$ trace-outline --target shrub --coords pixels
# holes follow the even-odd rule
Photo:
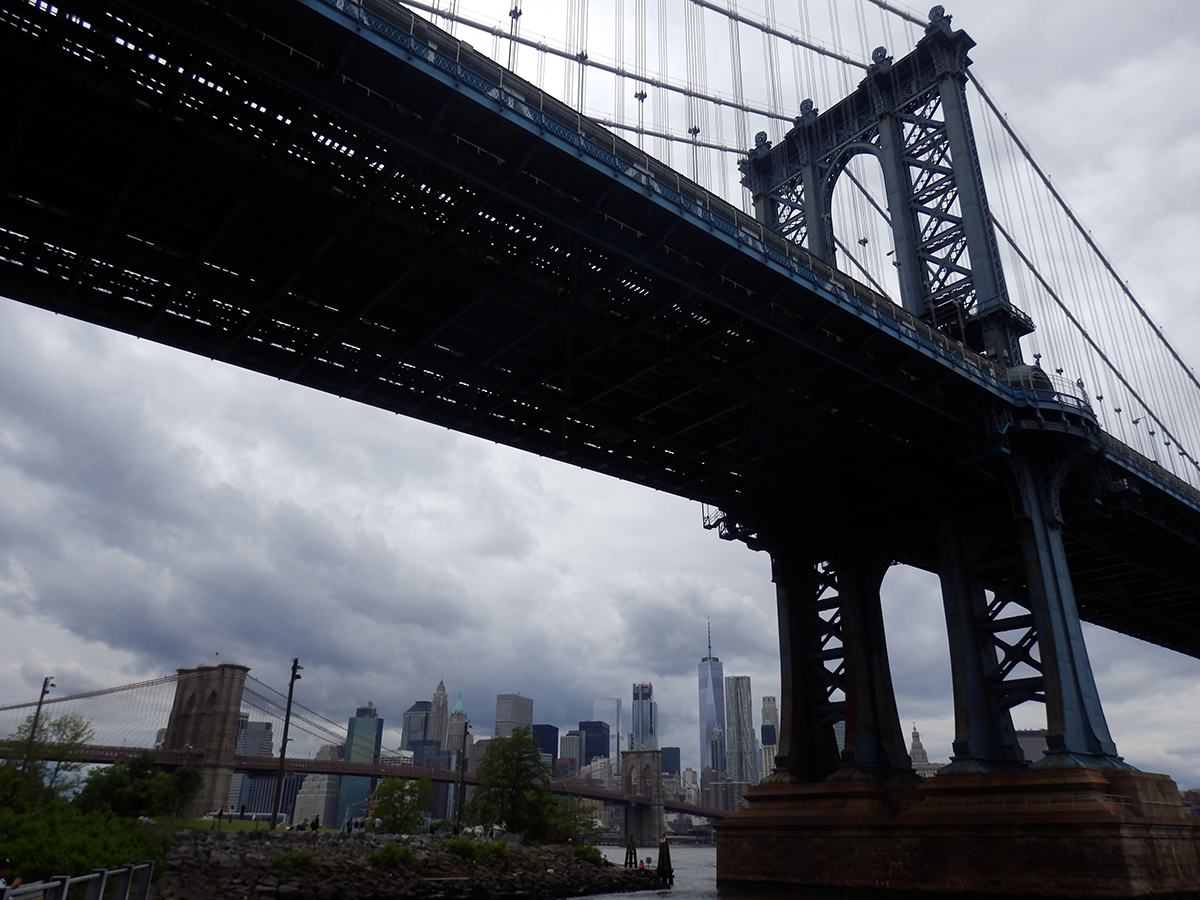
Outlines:
[[[456,837],[444,841],[439,845],[444,852],[451,853],[470,860],[489,861],[503,858],[508,852],[508,846],[503,841],[474,841],[465,837]]]
[[[278,877],[283,877],[293,874],[312,873],[321,867],[321,861],[314,852],[301,850],[289,850],[275,855],[272,859],[273,874]]]
[[[109,868],[155,860],[157,873],[163,870],[170,839],[157,828],[102,812],[84,813],[59,801],[24,811],[0,808],[0,845],[14,862],[13,875],[21,877],[27,882],[45,879],[58,874],[84,874],[96,868]]]
[[[409,869],[416,863],[416,854],[411,847],[403,847],[396,843],[390,842],[369,854],[369,859],[373,866],[383,869]]]
[[[599,848],[593,845],[579,844],[572,847],[572,855],[577,859],[585,861],[597,865],[601,865],[604,860],[603,855]]]
[[[476,858],[478,854],[478,845],[473,841],[465,837],[457,837],[443,841],[440,845],[440,849],[444,852],[453,854],[465,859],[472,860]]]

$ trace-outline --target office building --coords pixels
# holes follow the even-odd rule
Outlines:
[[[366,707],[358,708],[355,716],[349,719],[344,757],[347,762],[373,763],[379,760],[384,722],[371,702]],[[342,776],[336,819],[331,827],[338,827],[348,818],[356,818],[366,814],[369,795],[376,779],[370,776]]]
[[[549,724],[533,724],[532,729],[532,734],[537,743],[542,754],[552,765],[557,758],[559,747],[559,730],[557,726]]]
[[[780,731],[778,711],[775,696],[765,695],[762,699],[761,747],[760,752],[760,778],[767,778],[775,772],[775,761],[778,751],[778,743]]]
[[[334,827],[338,824],[337,811],[341,779],[340,775],[312,774],[306,777],[295,801],[292,822],[312,821],[315,817],[326,827]],[[324,745],[317,751],[316,760],[337,760],[344,749],[338,745]]]
[[[662,771],[664,775],[669,775],[680,776],[681,772],[681,749],[678,747],[661,747],[662,757]]]
[[[776,700],[775,696],[765,695],[762,699],[761,743],[763,747],[776,745],[778,741],[778,731],[779,721]]]
[[[593,720],[606,722],[610,730],[610,758],[613,762],[613,775],[620,775],[620,752],[623,748],[622,741],[621,699],[617,698],[593,698]]]
[[[707,656],[702,659],[698,668],[699,692],[699,734],[701,755],[701,770],[711,770],[723,777],[725,772],[724,742],[726,706],[725,702],[723,668],[721,661],[712,654],[710,626]]]
[[[250,722],[248,713],[240,713],[235,748],[235,755],[266,756],[273,756],[272,722]],[[239,811],[244,807],[249,812],[258,812],[262,810],[254,806],[251,795],[261,793],[261,785],[258,791],[254,791],[254,782],[266,780],[270,782],[273,804],[274,774],[260,773],[251,774],[236,772],[232,775],[228,799],[226,805],[229,810]]]
[[[573,730],[561,737],[559,755],[560,765],[570,767],[570,774],[577,774],[580,769],[580,762],[583,752],[583,734],[577,730]]]
[[[512,693],[498,694],[496,702],[495,731],[494,736],[499,737],[510,737],[514,728],[522,726],[533,727],[533,699]]]
[[[725,678],[726,720],[725,742],[726,762],[726,777],[735,782],[753,784],[758,783],[758,746],[753,725],[751,683],[750,676],[730,676]]]
[[[582,733],[583,743],[580,764],[581,768],[589,764],[598,757],[608,759],[610,736],[607,723],[600,721],[580,721],[578,730]]]
[[[939,764],[930,762],[920,739],[919,733],[914,722],[912,732],[912,741],[909,753],[913,771],[921,777],[932,777],[943,766]]]
[[[401,740],[401,750],[412,750],[415,742],[423,742],[430,739],[428,735],[431,716],[431,709],[432,705],[430,701],[417,701],[404,713]]]
[[[427,730],[426,739],[437,741],[444,751],[451,749],[447,745],[449,708],[447,695],[443,681],[439,680],[431,705],[429,724]]]
[[[632,685],[633,703],[631,715],[631,731],[629,750],[658,750],[657,731],[657,717],[656,704],[652,698],[652,685],[648,683],[636,683]]]
[[[468,732],[469,724],[463,705],[461,692],[459,692],[456,703],[450,713],[448,719],[446,742],[443,749],[450,752],[461,753],[469,749],[472,739]]]

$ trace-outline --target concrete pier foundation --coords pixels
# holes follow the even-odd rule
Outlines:
[[[1123,770],[1060,769],[998,774],[949,775],[914,781],[854,780],[763,784],[747,792],[748,806],[716,825],[718,882],[784,885],[817,893],[853,889],[994,896],[1105,897],[1200,896],[1200,820],[1186,812],[1174,783],[1166,776]]]

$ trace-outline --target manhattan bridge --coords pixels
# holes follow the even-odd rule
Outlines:
[[[707,528],[770,555],[779,600],[783,716],[776,773],[761,802],[815,803],[785,786],[901,782],[911,770],[892,690],[878,588],[897,561],[939,576],[953,664],[956,739],[942,786],[959,776],[1018,794],[1017,774],[1093,773],[1143,814],[1156,788],[1119,786],[1127,767],[1109,733],[1084,645],[1081,620],[1200,657],[1200,382],[1103,254],[971,69],[972,40],[940,5],[919,16],[885,0],[796,5],[795,12],[727,0],[572,0],[536,14],[515,4],[482,15],[453,0],[240,0],[176,3],[139,0],[6,3],[1,40],[6,92],[0,224],[0,294],[30,304],[705,503]],[[1010,710],[1028,701],[1045,704],[1048,747],[1042,760],[1026,760],[1015,738]],[[1055,788],[1089,797],[1085,774],[1069,774]],[[778,860],[788,852],[761,829],[754,839]],[[724,855],[722,878],[758,878]]]

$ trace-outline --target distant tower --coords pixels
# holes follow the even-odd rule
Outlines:
[[[774,771],[774,763],[777,752],[777,747],[779,727],[776,699],[773,695],[763,696],[761,734],[761,777],[769,777]]]
[[[429,740],[428,734],[431,717],[431,701],[417,701],[404,713],[401,742],[401,749],[406,750],[414,749],[414,742]]]
[[[727,729],[725,733],[726,765],[726,775],[734,782],[756,784],[758,780],[757,744],[753,726],[751,681],[749,676],[730,676],[725,678],[726,717]]]
[[[344,757],[346,762],[374,763],[379,761],[384,721],[379,716],[376,708],[370,701],[366,707],[358,708],[354,717],[349,719]],[[374,780],[371,776],[342,776],[341,781],[336,822],[330,824],[338,828],[347,817],[356,818],[366,814],[368,800]]]
[[[633,699],[630,750],[658,750],[656,703],[652,700],[652,685],[648,683],[636,683],[632,685]]]
[[[471,736],[466,732],[469,724],[463,705],[461,692],[459,692],[456,703],[450,713],[448,719],[446,744],[443,749],[457,753],[462,752],[464,748],[464,737],[468,750],[471,744]]]
[[[701,772],[708,768],[723,778],[725,771],[724,745],[725,721],[725,707],[723,667],[719,659],[712,655],[711,638],[711,626],[709,626],[708,641],[708,655],[701,660],[698,669],[699,693],[699,731],[701,758]],[[721,751],[717,757],[713,755],[713,734],[715,730],[722,735]]]
[[[428,729],[426,739],[439,742],[440,749],[444,753],[451,749],[447,744],[449,706],[447,695],[443,681],[439,680],[432,702]]]
[[[497,694],[495,725],[495,737],[507,737],[511,736],[513,729],[520,726],[533,727],[533,698],[524,697],[519,694]]]
[[[942,767],[935,763],[931,763],[921,742],[919,733],[914,722],[912,733],[912,743],[909,753],[914,772],[921,777],[931,777]]]
[[[620,774],[621,728],[621,700],[617,698],[593,698],[593,720],[606,722],[610,730],[610,757],[613,761],[613,774]]]

